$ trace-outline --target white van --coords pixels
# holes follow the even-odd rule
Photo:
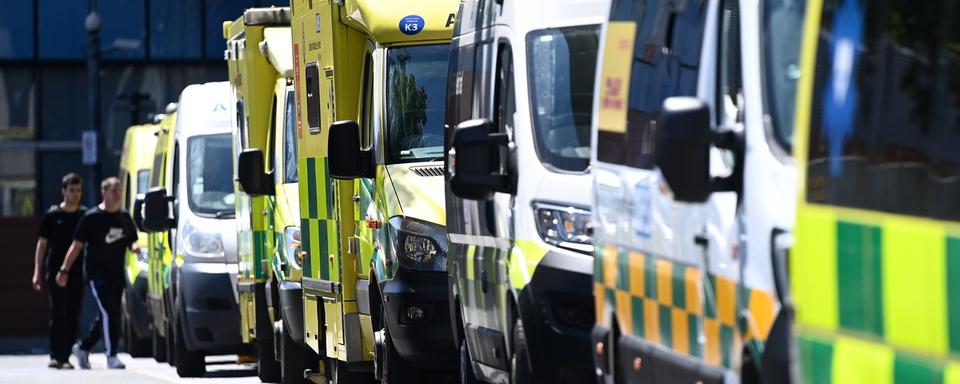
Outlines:
[[[449,267],[451,314],[460,354],[461,378],[491,382],[511,382],[582,383],[592,380],[589,337],[594,314],[592,293],[593,247],[590,234],[590,128],[596,63],[600,30],[610,3],[605,0],[527,1],[465,1],[462,6],[453,39],[447,93],[446,123],[448,192],[446,202],[449,239]]]
[[[165,188],[151,188],[144,200],[144,226],[151,230],[168,231],[173,260],[170,266],[168,297],[170,308],[167,327],[172,331],[172,360],[181,376],[199,376],[205,372],[204,355],[239,353],[243,347],[240,336],[238,303],[235,288],[237,268],[234,191],[232,176],[231,121],[229,111],[230,88],[228,81],[187,86],[180,97],[172,151],[167,156],[157,156],[157,161],[164,161],[172,179],[172,194],[168,196]],[[156,220],[157,216],[167,220]]]

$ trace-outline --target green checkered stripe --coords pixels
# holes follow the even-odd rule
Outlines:
[[[329,169],[327,158],[321,158],[310,157],[300,159],[298,166],[299,175],[301,242],[308,256],[304,261],[303,272],[306,277],[325,280],[339,280],[339,275],[339,242],[338,227],[335,220],[335,198],[332,179],[328,177]]]

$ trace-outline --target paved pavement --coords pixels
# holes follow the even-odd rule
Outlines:
[[[21,383],[25,384],[36,383],[74,384],[97,383],[151,384],[168,383],[215,383],[248,384],[260,383],[253,364],[236,365],[236,356],[217,356],[207,357],[207,374],[204,378],[183,379],[179,378],[174,368],[165,363],[157,363],[151,358],[132,358],[126,354],[119,354],[120,359],[127,365],[127,370],[109,370],[105,368],[106,360],[102,353],[93,353],[90,358],[92,370],[56,370],[45,367],[49,357],[45,354],[19,355],[0,355],[0,383]],[[75,364],[75,359],[71,357],[71,362]]]

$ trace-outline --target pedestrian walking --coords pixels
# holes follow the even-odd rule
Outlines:
[[[98,307],[99,311],[86,336],[78,343],[73,346],[73,352],[81,369],[90,369],[89,352],[102,337],[106,348],[107,367],[113,369],[124,369],[125,365],[116,357],[121,329],[121,303],[122,293],[126,282],[124,276],[124,256],[127,248],[136,253],[139,249],[135,227],[128,213],[121,208],[121,188],[119,179],[110,176],[101,183],[102,202],[97,206],[87,211],[80,220],[75,232],[74,239],[57,276],[57,285],[66,286],[71,278],[70,272],[81,251],[85,251],[83,263],[86,278]]]
[[[63,288],[56,283],[57,271],[62,264],[72,241],[77,224],[87,208],[80,204],[82,192],[82,180],[76,173],[67,173],[61,180],[62,203],[52,205],[42,216],[35,253],[35,265],[32,281],[33,290],[41,292],[45,284],[49,303],[49,340],[50,360],[47,367],[57,369],[74,369],[69,360],[71,346],[76,340],[84,290],[81,273],[79,268],[69,274],[69,283]]]

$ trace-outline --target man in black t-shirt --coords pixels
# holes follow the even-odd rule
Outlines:
[[[122,292],[126,282],[124,276],[125,252],[128,248],[135,253],[139,251],[136,229],[129,214],[120,208],[121,200],[121,187],[119,179],[110,176],[101,183],[101,193],[104,199],[98,206],[87,211],[80,220],[71,246],[57,276],[57,284],[64,287],[70,279],[69,273],[81,249],[85,249],[84,272],[98,306],[99,312],[85,338],[72,348],[81,369],[89,369],[89,352],[102,336],[105,343],[107,356],[107,367],[113,369],[124,369],[125,365],[116,357],[120,333],[121,305]]]
[[[79,204],[82,192],[82,180],[76,173],[69,173],[62,178],[61,189],[63,201],[56,205],[52,205],[42,217],[35,255],[35,265],[32,283],[34,291],[40,292],[46,282],[50,312],[49,331],[49,340],[50,360],[47,367],[58,369],[73,369],[69,361],[70,349],[76,338],[83,295],[82,275],[78,270],[70,273],[70,283],[65,287],[58,286],[55,281],[56,273],[63,261],[71,242],[78,223],[87,208]]]

